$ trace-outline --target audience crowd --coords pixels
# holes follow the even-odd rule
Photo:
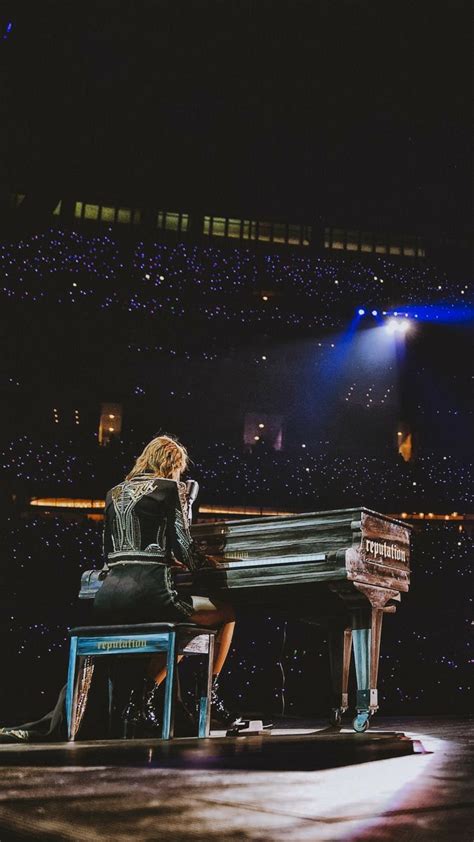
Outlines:
[[[298,511],[348,507],[361,504],[385,512],[470,512],[473,505],[472,473],[466,460],[452,454],[425,453],[406,463],[394,450],[379,455],[341,454],[325,448],[324,444],[279,452],[256,446],[246,452],[240,447],[219,442],[192,452],[193,463],[190,473],[201,485],[199,504],[270,507]],[[102,448],[93,443],[90,447],[71,442],[62,444],[24,435],[10,442],[0,456],[4,483],[12,488],[24,500],[31,496],[103,497],[107,489],[121,480],[145,442]]]
[[[3,280],[3,298],[24,303],[61,305],[65,314],[71,307],[76,317],[103,310],[125,314],[182,318],[191,315],[212,325],[269,329],[338,329],[360,305],[380,310],[412,305],[442,305],[468,317],[468,286],[466,277],[453,278],[430,264],[395,260],[379,255],[359,257],[330,254],[261,253],[251,249],[184,244],[145,243],[121,244],[112,229],[100,234],[53,228],[16,242],[0,245],[0,270]]]

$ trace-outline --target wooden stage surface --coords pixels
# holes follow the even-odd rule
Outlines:
[[[324,723],[282,722],[270,734],[232,738],[213,736],[209,740],[178,739],[170,743],[147,740],[20,746],[0,745],[0,842],[14,842],[21,839],[42,840],[137,842],[152,840],[260,840],[303,840],[371,840],[472,842],[474,822],[471,795],[472,770],[469,766],[469,721],[465,718],[392,718],[374,717],[372,729],[364,734],[325,728]]]

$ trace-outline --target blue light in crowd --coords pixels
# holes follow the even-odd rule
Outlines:
[[[361,316],[365,315],[365,310],[363,308],[359,308],[361,309],[358,309],[358,315]]]
[[[371,313],[373,317],[374,315],[374,317],[378,315],[378,311],[376,310],[372,310]]]
[[[408,319],[415,318],[421,322],[462,323],[472,322],[474,319],[474,308],[467,302],[462,301],[454,304],[418,304],[405,306],[404,311],[388,311],[387,315],[396,316],[403,316]]]

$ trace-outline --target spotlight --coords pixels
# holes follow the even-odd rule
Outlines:
[[[357,311],[359,316],[361,316],[365,315],[365,309],[361,308]]]
[[[394,318],[390,318],[386,323],[387,330],[391,333],[399,333],[403,334],[407,333],[410,329],[410,321],[407,319]]]
[[[376,310],[372,310],[371,312],[372,316],[376,317],[378,315],[378,311]]]

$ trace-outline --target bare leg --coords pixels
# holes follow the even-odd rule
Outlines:
[[[156,685],[160,685],[166,677],[167,672],[166,667],[167,656],[166,653],[160,653],[150,658],[147,673],[148,677],[154,679]],[[176,658],[178,663],[183,659],[184,655],[180,655]]]
[[[213,676],[218,676],[224,664],[230,649],[235,628],[235,621],[227,623],[221,627],[216,637],[216,647],[213,665]]]
[[[209,598],[192,596],[195,611],[189,618],[190,622],[203,626],[219,628],[216,640],[213,668],[213,676],[219,675],[228,654],[230,648],[235,627],[235,614],[232,606],[226,603],[213,603]],[[157,685],[161,684],[166,676],[166,655],[161,653],[149,659],[148,676],[153,679]],[[182,659],[183,655],[179,655],[178,661]]]

